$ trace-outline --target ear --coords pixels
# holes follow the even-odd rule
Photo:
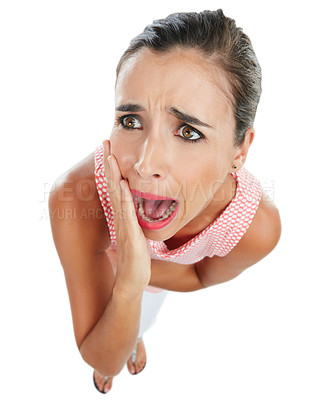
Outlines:
[[[253,127],[250,127],[246,132],[245,139],[242,145],[238,146],[235,150],[235,152],[231,168],[231,172],[236,172],[243,166],[245,161],[247,157],[248,151],[254,139],[255,135],[255,131]]]

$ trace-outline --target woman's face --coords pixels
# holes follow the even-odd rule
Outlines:
[[[147,238],[160,241],[168,239],[189,227],[201,231],[206,225],[202,226],[207,219],[214,202],[225,185],[229,188],[230,174],[235,151],[233,144],[235,122],[232,107],[227,94],[229,90],[227,79],[217,67],[206,62],[193,50],[173,50],[164,54],[156,54],[147,49],[124,63],[118,77],[116,85],[116,120],[110,137],[111,151],[117,159],[123,178],[128,181],[133,194],[138,220]]]

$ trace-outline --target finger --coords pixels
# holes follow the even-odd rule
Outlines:
[[[132,233],[139,229],[141,231],[137,218],[133,201],[133,198],[127,181],[122,178],[118,163],[114,155],[110,154],[105,160],[107,180],[107,185],[111,202],[114,212],[114,223],[117,234],[120,234],[120,227],[123,230],[130,228],[129,224],[132,223]],[[107,141],[104,145],[105,154],[108,154],[109,148],[109,142]]]
[[[122,213],[125,219],[126,225],[127,230],[131,230],[132,234],[136,232],[141,234],[142,230],[138,222],[137,215],[136,216],[135,206],[133,201],[133,197],[129,187],[129,185],[127,181],[122,179],[120,182],[122,199],[121,205]]]
[[[110,154],[110,142],[109,140],[105,140],[103,143],[103,147],[104,161]]]
[[[109,174],[109,183],[108,188],[111,201],[114,210],[118,210],[121,206],[120,201],[121,203],[121,189],[120,182],[122,179],[121,173],[116,159],[113,155],[110,155],[107,159]]]
[[[114,225],[117,237],[121,239],[120,235],[123,235],[123,231],[125,231],[125,218],[124,211],[122,207],[122,190],[120,184],[122,178],[118,163],[114,155],[110,155],[106,160],[108,173],[107,185],[110,198],[113,210],[114,216]]]
[[[116,200],[116,196],[119,202],[120,196],[120,189],[119,182],[121,179],[121,174],[116,160],[115,158],[116,163],[112,166],[108,159],[113,155],[110,154],[111,150],[110,141],[106,139],[103,143],[103,160],[106,180],[107,184],[107,187],[112,205],[113,209],[117,207]]]
[[[136,222],[137,221],[133,199],[132,193],[131,193],[128,182],[123,179],[120,181],[121,191],[122,207],[125,213],[125,214],[128,218],[135,217]]]
[[[103,162],[105,171],[105,175],[107,179],[108,181],[109,179],[110,170],[107,158],[109,157],[110,153],[110,143],[107,139],[103,144]]]

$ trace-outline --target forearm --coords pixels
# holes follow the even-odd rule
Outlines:
[[[142,293],[130,296],[126,293],[119,290],[113,290],[112,295],[101,317],[96,324],[83,341],[80,347],[80,353],[85,361],[103,376],[115,376],[120,372],[135,347],[139,332],[141,308]]]
[[[151,260],[151,277],[149,285],[168,290],[172,291],[183,292],[189,292],[199,290],[205,288],[200,281],[196,270],[195,265],[184,265],[175,263],[156,260]]]
[[[241,274],[246,268],[244,264],[239,262],[237,266],[235,262],[229,261],[224,257],[215,257],[213,258],[206,258],[198,263],[197,264],[196,269],[200,280],[205,288],[227,282],[235,278]]]

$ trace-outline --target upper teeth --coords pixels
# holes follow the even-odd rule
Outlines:
[[[175,210],[178,203],[175,200],[172,204],[163,214],[160,218],[156,219],[152,219],[146,216],[144,212],[143,203],[143,199],[141,198],[140,197],[138,211],[139,213],[142,218],[143,219],[148,222],[152,222],[161,221],[167,219],[174,211]]]

